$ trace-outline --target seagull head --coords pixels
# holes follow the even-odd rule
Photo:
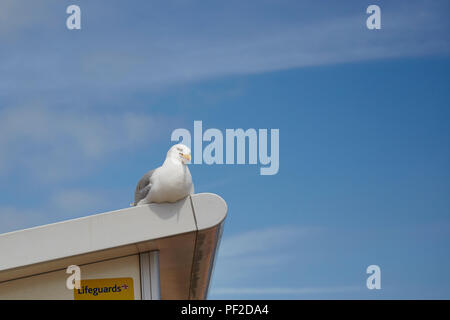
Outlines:
[[[183,164],[187,164],[191,159],[191,150],[186,146],[182,144],[176,144],[169,149],[167,156],[167,158],[169,158],[176,161],[180,161]]]

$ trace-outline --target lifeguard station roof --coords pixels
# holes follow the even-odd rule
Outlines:
[[[71,265],[81,265],[128,255],[156,250],[160,251],[161,299],[202,299],[206,298],[217,249],[227,211],[227,206],[224,200],[216,194],[202,193],[190,196],[176,203],[152,204],[118,210],[7,233],[0,235],[0,283],[52,271],[64,269]]]

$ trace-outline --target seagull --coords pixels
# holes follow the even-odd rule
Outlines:
[[[194,188],[191,175],[189,170],[187,164],[191,159],[191,150],[186,146],[182,144],[176,144],[168,150],[164,163],[159,167],[146,173],[138,182],[135,192],[134,201],[131,205],[136,206],[152,203],[175,202],[184,198],[194,193]]]

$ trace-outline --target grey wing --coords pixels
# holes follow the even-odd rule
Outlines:
[[[134,196],[134,206],[136,206],[139,201],[145,198],[148,194],[151,188],[151,184],[150,181],[151,177],[155,170],[150,170],[152,171],[147,172],[139,181],[136,188]]]

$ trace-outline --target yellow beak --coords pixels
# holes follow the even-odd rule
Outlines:
[[[191,155],[189,154],[182,154],[183,158],[184,158],[189,161],[191,160]]]

